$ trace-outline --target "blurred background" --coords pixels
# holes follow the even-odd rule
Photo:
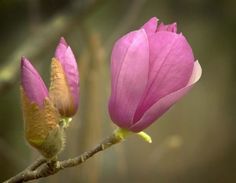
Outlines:
[[[200,61],[203,69],[203,76],[191,92],[186,96],[156,123],[146,130],[153,138],[153,144],[146,143],[136,136],[131,137],[123,143],[115,146],[95,156],[80,166],[62,171],[55,175],[35,182],[104,183],[110,182],[115,183],[140,183],[144,182],[153,183],[236,183],[236,124],[235,97],[236,77],[235,73],[236,65],[236,44],[236,1],[230,0],[126,0],[0,0],[0,143],[0,182],[21,171],[39,156],[37,152],[27,145],[24,138],[23,125],[19,92],[19,69],[20,57],[24,55],[31,60],[34,66],[38,69],[46,83],[49,84],[50,61],[60,37],[64,36],[73,49],[78,61],[81,80],[81,101],[79,111],[67,131],[67,139],[66,148],[60,156],[60,160],[76,156],[94,146],[113,131],[116,127],[110,122],[107,112],[107,105],[110,92],[109,61],[112,46],[117,38],[130,31],[138,28],[151,17],[155,16],[165,23],[178,22],[178,31],[184,33],[192,47],[196,58]]]

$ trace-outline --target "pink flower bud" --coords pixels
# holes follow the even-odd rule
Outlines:
[[[198,61],[194,61],[194,57],[190,46],[186,39],[182,34],[178,34],[176,23],[168,25],[162,23],[158,25],[158,20],[154,17],[144,24],[139,30],[128,33],[116,42],[113,49],[111,59],[111,72],[112,78],[111,82],[112,86],[109,104],[109,111],[111,118],[115,124],[122,128],[135,132],[141,131],[149,126],[170,108],[175,103],[189,91],[196,82],[200,79],[202,70]]]
[[[78,108],[79,98],[79,75],[76,60],[73,53],[71,49],[63,38],[62,37],[56,49],[55,53],[55,57],[52,62],[51,73],[50,97],[53,102],[58,109],[61,115],[65,117],[69,117],[73,116],[76,112]]]
[[[60,116],[58,111],[48,97],[48,91],[43,81],[38,73],[28,60],[22,56],[21,63],[21,90],[22,108],[24,120],[25,133],[25,137],[28,142],[40,152],[43,156],[47,158],[51,158],[55,156],[60,152],[63,147],[64,141],[63,129],[59,126]]]
[[[31,64],[25,57],[22,57],[21,62],[21,84],[26,95],[30,101],[35,103],[42,108],[45,98],[48,97],[48,91],[43,81],[40,76],[36,70]]]

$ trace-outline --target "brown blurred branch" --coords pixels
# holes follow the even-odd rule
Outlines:
[[[69,31],[79,23],[80,23],[90,14],[107,0],[97,0],[92,2],[81,5],[80,3],[74,4],[70,9],[70,11],[63,12],[58,15],[54,16],[51,20],[41,25],[37,32],[34,32],[28,36],[24,42],[19,47],[16,51],[12,52],[10,57],[6,60],[5,65],[1,66],[0,71],[0,93],[1,93],[10,87],[15,83],[19,69],[19,61],[22,56],[26,55],[30,58],[34,57],[34,58],[42,54],[44,50],[46,50],[54,40],[61,36],[65,34]]]
[[[123,33],[127,31],[132,25],[138,17],[138,16],[143,9],[143,7],[147,1],[148,0],[133,0],[131,1],[126,1],[130,3],[129,6],[130,7],[125,9],[128,10],[123,14],[119,24],[117,26],[108,38],[105,44],[106,49],[107,48],[110,48],[114,42],[115,39],[117,39],[117,35],[125,34]]]
[[[27,168],[18,174],[7,180],[3,183],[17,183],[26,182],[32,180],[50,176],[51,175],[55,174],[61,170],[67,168],[77,166],[81,164],[91,157],[97,153],[106,149],[112,146],[113,145],[118,143],[122,141],[122,139],[117,136],[118,135],[113,134],[112,135],[108,137],[99,144],[89,151],[85,152],[81,155],[74,158],[65,160],[63,161],[59,161],[47,160],[43,158],[37,160],[33,163]]]

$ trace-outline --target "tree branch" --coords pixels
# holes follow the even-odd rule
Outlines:
[[[77,166],[81,164],[91,157],[97,153],[106,149],[120,142],[124,139],[114,134],[112,134],[112,135],[108,137],[99,144],[92,149],[86,152],[85,152],[81,155],[71,159],[69,159],[62,161],[48,160],[44,158],[41,158],[37,160],[33,163],[27,168],[18,174],[5,181],[4,183],[19,183],[26,182],[32,180],[50,176],[51,175],[55,174],[59,171],[66,168]]]

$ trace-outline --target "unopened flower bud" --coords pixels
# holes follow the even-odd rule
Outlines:
[[[59,151],[63,148],[64,139],[63,130],[59,125],[60,116],[52,101],[49,100],[48,96],[48,92],[46,87],[43,81],[38,73],[28,60],[26,58],[22,58],[21,63],[21,89],[22,107],[24,119],[25,129],[25,137],[29,144],[36,148],[44,157],[48,158],[52,158],[57,155]]]
[[[63,38],[62,37],[56,49],[55,54],[55,58],[52,59],[51,68],[51,83],[49,93],[50,98],[59,111],[62,117],[72,117],[76,112],[78,108],[79,98],[79,74],[75,57],[71,49]]]

